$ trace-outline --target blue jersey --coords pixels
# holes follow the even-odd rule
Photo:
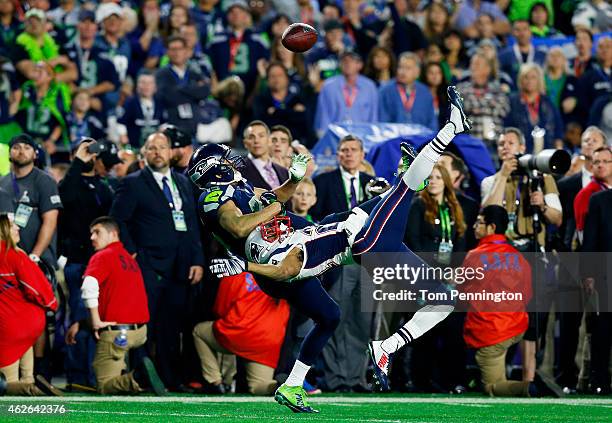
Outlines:
[[[198,203],[198,210],[200,217],[204,224],[214,235],[221,244],[229,251],[242,257],[244,256],[244,248],[245,238],[240,239],[235,238],[219,225],[218,210],[221,206],[231,200],[243,214],[247,214],[258,211],[262,209],[261,203],[255,195],[253,188],[249,183],[243,181],[236,184],[221,186],[216,186],[205,189],[199,198]]]

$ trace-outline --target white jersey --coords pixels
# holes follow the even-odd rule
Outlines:
[[[296,247],[302,251],[304,256],[302,267],[297,275],[286,282],[291,282],[319,275],[332,268],[347,264],[354,263],[344,222],[337,222],[324,225],[317,225],[309,226],[303,229],[293,230],[288,234],[273,242],[269,242],[262,239],[259,227],[252,231],[247,238],[245,245],[245,254],[249,261],[262,264],[278,264]]]

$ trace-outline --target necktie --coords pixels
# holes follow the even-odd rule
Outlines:
[[[271,161],[270,161],[264,165],[264,169],[266,174],[267,179],[266,180],[272,189],[274,189],[280,186],[280,183],[278,177],[273,169]]]
[[[165,196],[171,208],[174,208],[174,203],[173,199],[172,192],[168,183],[168,179],[165,175],[162,179],[162,189]]]
[[[351,209],[357,206],[358,204],[357,196],[355,188],[355,177],[351,177],[350,182],[350,203]]]

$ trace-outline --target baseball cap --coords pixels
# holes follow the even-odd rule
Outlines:
[[[344,28],[342,24],[339,20],[334,19],[330,19],[325,22],[323,27],[325,32],[330,31],[336,29],[342,29]]]
[[[40,9],[34,8],[29,10],[28,10],[25,15],[26,20],[27,19],[31,17],[33,17],[37,18],[41,20],[46,20],[46,15],[44,11]]]
[[[347,48],[340,54],[339,58],[342,59],[346,57],[351,57],[361,61],[363,60],[360,54],[354,49],[350,47],[348,48]]]
[[[162,128],[163,134],[167,136],[171,144],[171,148],[179,148],[187,146],[192,144],[191,137],[181,130],[175,126],[171,124],[165,124]]]
[[[89,20],[96,22],[96,15],[94,11],[82,8],[79,12],[78,17],[79,22]]]
[[[9,148],[11,148],[15,145],[20,143],[29,145],[36,150],[37,149],[37,145],[36,143],[31,136],[25,133],[12,137],[9,143]]]
[[[124,162],[118,157],[119,150],[116,144],[108,140],[99,140],[98,142],[104,144],[105,148],[99,153],[98,158],[101,159],[105,167],[109,169],[116,164]]]
[[[104,3],[97,7],[95,16],[96,18],[96,23],[101,23],[110,16],[115,15],[122,17],[123,15],[123,10],[120,6],[115,3]]]
[[[250,9],[246,1],[244,0],[225,0],[222,5],[222,8],[223,12],[228,12],[231,8],[235,7],[239,7],[246,11],[250,13]]]

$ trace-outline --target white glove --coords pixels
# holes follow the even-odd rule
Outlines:
[[[297,154],[292,157],[291,167],[290,165],[289,172],[291,182],[296,183],[300,182],[305,176],[308,164],[312,156],[305,154]]]
[[[219,278],[237,275],[246,271],[246,261],[235,256],[232,258],[216,258],[212,259],[209,268],[212,273]]]

